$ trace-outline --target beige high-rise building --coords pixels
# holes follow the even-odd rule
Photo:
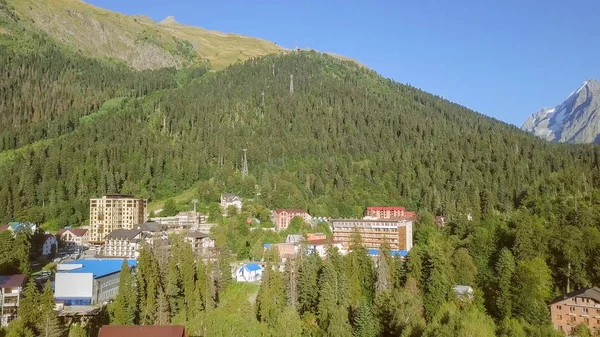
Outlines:
[[[121,229],[133,229],[135,225],[143,223],[147,221],[146,206],[147,208],[147,200],[137,198],[127,195],[106,195],[101,198],[96,198],[90,199],[90,225],[89,242],[98,244],[103,242],[105,237],[114,230]]]

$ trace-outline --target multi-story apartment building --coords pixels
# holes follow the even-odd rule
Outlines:
[[[551,313],[551,317],[552,323],[555,329],[569,336],[576,334],[578,325],[583,324],[587,324],[593,336],[600,332],[600,288],[596,287],[590,288],[583,288],[578,290],[556,298],[549,304]]]
[[[416,217],[416,213],[412,212],[406,211],[405,207],[394,206],[392,207],[375,207],[367,207],[364,213],[365,218],[382,219],[399,219],[414,220]]]
[[[25,285],[26,275],[16,274],[18,275],[0,275],[0,295],[2,296],[1,301],[1,313],[0,322],[2,326],[7,326],[11,321],[17,317],[18,309],[22,292]]]
[[[66,306],[75,306],[88,305],[106,302],[116,297],[119,288],[120,274],[123,259],[81,259],[64,263],[58,264],[55,276],[55,301],[63,303]],[[129,267],[133,269],[136,265],[136,260],[128,260]]]
[[[75,249],[87,246],[88,244],[89,232],[87,229],[79,228],[63,228],[57,232],[57,236],[65,245],[67,249]]]
[[[363,244],[366,248],[379,248],[382,242],[386,239],[392,250],[402,250],[409,251],[412,247],[412,221],[408,220],[398,220],[344,219],[334,219],[329,221],[333,234],[333,240],[337,242],[341,242],[345,249],[348,249],[353,234],[356,230],[360,234]]]
[[[283,230],[287,229],[291,221],[294,217],[298,217],[302,218],[306,222],[311,222],[311,217],[305,210],[299,209],[277,209],[273,212],[272,219],[275,226],[276,230]]]
[[[101,244],[106,236],[114,230],[121,229],[132,229],[135,225],[146,222],[147,218],[146,210],[147,204],[147,200],[135,198],[127,195],[106,195],[101,198],[90,199],[90,224],[89,243]]]
[[[126,230],[124,229],[118,229],[120,230],[115,230],[106,236],[104,245],[102,246],[101,255],[107,257],[137,258],[138,252],[141,246],[141,241],[144,235],[141,230],[137,229]]]

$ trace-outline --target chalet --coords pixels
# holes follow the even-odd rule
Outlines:
[[[75,249],[88,246],[89,231],[87,229],[79,228],[63,228],[57,232],[57,236],[60,241],[64,243],[67,249]]]
[[[567,335],[572,335],[576,334],[577,326],[581,324],[587,324],[593,336],[600,332],[600,288],[596,287],[589,288],[583,288],[555,298],[549,305],[551,314],[551,320],[555,329]]]
[[[273,222],[275,225],[276,230],[286,230],[294,217],[298,217],[302,218],[306,222],[311,222],[311,217],[305,210],[301,209],[276,209],[272,215]]]
[[[239,212],[241,211],[242,207],[242,198],[236,195],[228,193],[226,193],[221,195],[220,204],[221,207],[223,211],[226,211],[230,206],[234,206],[237,210]]]
[[[44,237],[44,242],[42,246],[42,255],[45,256],[50,255],[53,251],[55,254],[58,248],[58,241],[54,235],[49,234],[45,234]]]

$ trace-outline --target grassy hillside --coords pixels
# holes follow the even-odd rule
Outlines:
[[[71,48],[80,51],[89,56],[110,58],[122,61],[137,69],[155,69],[165,67],[182,67],[208,61],[213,69],[221,69],[230,64],[250,58],[280,52],[282,49],[273,43],[260,39],[233,34],[227,34],[179,24],[169,19],[159,24],[146,17],[135,16],[131,17],[99,8],[79,0],[7,0],[8,5],[13,6],[23,22],[46,33],[51,37]]]

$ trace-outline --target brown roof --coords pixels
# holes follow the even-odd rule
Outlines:
[[[21,274],[16,274],[14,275],[0,275],[0,288],[6,288],[21,287],[25,284],[26,276]]]
[[[4,231],[8,229],[9,229],[10,226],[7,224],[2,224],[4,225],[0,225],[0,232]]]
[[[563,301],[563,300],[575,297],[587,298],[591,298],[597,302],[600,302],[600,288],[596,287],[592,287],[590,288],[582,288],[564,295],[559,296],[554,299],[549,305]]]
[[[184,326],[179,325],[165,326],[114,326],[104,325],[100,330],[98,337],[182,337],[187,336]]]
[[[61,235],[67,231],[69,231],[74,235],[78,237],[80,237],[84,236],[87,232],[88,231],[87,229],[75,228],[70,228],[72,229],[66,228],[62,228],[64,229],[60,229],[57,233],[57,235]]]

